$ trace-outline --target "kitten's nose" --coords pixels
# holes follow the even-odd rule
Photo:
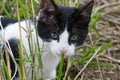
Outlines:
[[[68,52],[69,51],[65,49],[61,49],[63,50],[60,50],[61,54],[64,54]]]

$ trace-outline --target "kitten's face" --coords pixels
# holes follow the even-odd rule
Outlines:
[[[91,12],[93,5],[94,2],[93,1],[89,3],[85,6],[81,8],[75,9],[77,8],[64,7],[56,6],[56,4],[52,1],[54,0],[42,0],[40,7],[39,14],[38,24],[37,29],[38,27],[38,33],[40,37],[44,40],[45,44],[45,45],[53,54],[57,55],[61,55],[62,53],[68,56],[69,55],[73,55],[75,50],[75,47],[80,46],[84,41],[87,35],[88,31],[88,25],[90,21]]]

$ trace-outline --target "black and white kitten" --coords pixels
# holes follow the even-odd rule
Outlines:
[[[78,8],[73,7],[57,6],[54,2],[53,0],[42,0],[40,6],[38,15],[36,19],[38,20],[36,21],[38,22],[34,23],[32,19],[20,21],[22,37],[22,43],[29,56],[30,56],[30,52],[28,44],[28,34],[27,32],[29,27],[31,27],[32,33],[31,31],[33,40],[35,40],[34,42],[36,42],[36,34],[35,30],[36,31],[38,32],[38,36],[39,44],[38,44],[43,51],[41,54],[42,56],[43,70],[43,74],[39,73],[38,75],[43,75],[44,79],[52,79],[56,77],[56,68],[59,63],[61,54],[64,53],[65,56],[70,56],[74,54],[75,50],[76,47],[81,45],[85,40],[88,33],[88,28],[91,16],[92,9],[93,7],[94,1],[89,2],[88,4],[82,7]],[[20,39],[20,35],[19,24],[17,20],[8,18],[1,16],[0,19],[0,24],[1,28],[0,29],[0,33],[2,37],[4,36],[6,40],[7,41],[8,41],[11,48],[13,54],[15,58],[18,58],[18,40]],[[11,72],[14,72],[15,66],[14,67],[12,60],[11,62],[11,68],[13,71]],[[29,62],[28,64],[24,64],[27,66],[25,67],[30,67],[30,66]],[[35,28],[35,24],[37,25],[37,28]],[[35,64],[38,65],[38,63]],[[19,62],[18,60],[17,62]]]

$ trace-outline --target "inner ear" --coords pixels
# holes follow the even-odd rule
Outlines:
[[[59,13],[58,12],[57,6],[53,0],[42,0],[40,6],[39,11],[39,15],[44,23],[45,22],[48,20],[52,21],[53,20],[54,21],[55,20],[55,16]]]
[[[79,8],[78,10],[78,14],[89,16],[91,16],[92,9],[94,4],[94,1],[93,0],[91,1],[85,5]]]
[[[56,11],[57,7],[53,0],[41,0],[40,9],[45,10],[52,11]]]

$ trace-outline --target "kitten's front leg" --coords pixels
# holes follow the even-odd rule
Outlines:
[[[50,80],[55,78],[56,76],[56,70],[54,69],[49,72],[42,73],[44,74],[44,76],[45,80]]]

